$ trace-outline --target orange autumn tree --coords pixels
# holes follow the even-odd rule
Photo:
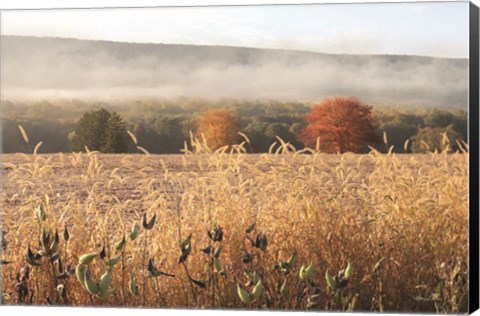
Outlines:
[[[314,106],[311,111],[305,118],[307,125],[298,135],[298,139],[307,147],[315,147],[318,139],[320,143],[320,150],[329,153],[342,153],[350,151],[355,153],[359,153],[363,151],[366,144],[373,144],[379,142],[378,137],[375,133],[375,124],[372,112],[372,107],[364,104],[359,99],[352,97],[334,97],[323,100],[320,104]]]
[[[201,138],[205,137],[206,140],[209,147],[213,149],[217,149],[224,146],[235,144],[239,139],[239,124],[237,118],[229,111],[225,109],[215,109],[203,113],[196,117],[195,122],[195,136]]]

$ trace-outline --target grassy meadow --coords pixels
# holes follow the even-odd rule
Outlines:
[[[468,154],[464,151],[421,154],[381,153],[373,149],[367,154],[326,154],[312,150],[296,151],[287,144],[278,142],[266,154],[244,154],[249,141],[229,149],[211,150],[196,140],[192,149],[176,155],[130,154],[106,155],[95,152],[72,154],[2,154],[2,228],[3,232],[2,299],[5,304],[148,307],[180,308],[293,309],[459,313],[467,311]]]

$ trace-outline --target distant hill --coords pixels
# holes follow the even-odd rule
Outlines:
[[[223,97],[249,99],[273,99],[295,101],[315,101],[331,95],[353,95],[375,105],[413,105],[466,108],[468,85],[468,60],[396,55],[342,55],[297,51],[234,47],[128,43],[56,38],[46,38],[15,36],[2,36],[2,97],[16,99],[66,97],[107,99],[157,97]]]

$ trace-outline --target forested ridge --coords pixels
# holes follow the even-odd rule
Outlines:
[[[212,109],[220,108],[228,110],[237,118],[239,130],[248,136],[251,142],[251,151],[255,153],[266,152],[277,136],[290,143],[298,149],[303,148],[303,144],[298,141],[298,134],[305,126],[305,117],[310,111],[313,104],[300,102],[254,101],[227,99],[212,100],[187,98],[167,99],[126,100],[103,102],[89,102],[72,99],[41,101],[34,102],[2,101],[2,153],[30,152],[18,128],[19,124],[27,131],[32,145],[44,141],[38,153],[70,152],[72,148],[68,136],[77,127],[77,123],[85,113],[102,108],[118,114],[124,121],[128,129],[135,134],[139,145],[152,153],[180,153],[185,141],[195,129],[195,120],[201,114]],[[389,146],[394,146],[394,152],[421,152],[425,151],[422,141],[433,148],[441,149],[442,133],[447,132],[454,151],[457,147],[455,140],[467,142],[467,123],[468,117],[466,111],[454,108],[441,110],[420,106],[400,107],[373,106],[376,131],[380,138],[386,131]],[[387,146],[383,142],[371,145],[381,151],[387,151]],[[139,152],[131,141],[126,152],[134,153]],[[409,139],[409,145],[404,147],[405,141]]]

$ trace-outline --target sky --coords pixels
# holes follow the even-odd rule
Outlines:
[[[258,6],[177,8],[50,10],[24,11],[2,11],[2,35],[25,35],[104,40],[124,42],[160,43],[175,43],[205,45],[219,45],[285,49],[346,54],[388,54],[417,55],[456,58],[468,58],[468,2],[450,2],[420,3],[339,4]]]

